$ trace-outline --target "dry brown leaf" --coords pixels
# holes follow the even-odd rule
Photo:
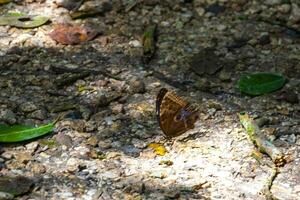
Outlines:
[[[64,44],[68,44],[73,45],[83,43],[83,42],[91,40],[97,36],[98,32],[94,29],[90,27],[85,26],[73,25],[65,23],[61,24],[59,24],[55,25],[53,30],[48,34],[51,38],[59,43]]]

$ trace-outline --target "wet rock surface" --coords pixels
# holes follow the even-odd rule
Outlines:
[[[251,155],[253,148],[238,120],[237,113],[244,110],[258,117],[267,119],[262,126],[272,137],[276,146],[289,157],[289,161],[280,171],[271,188],[273,196],[280,199],[300,199],[299,153],[300,149],[300,111],[299,100],[300,88],[299,41],[299,3],[295,1],[204,1],[200,0],[188,1],[102,1],[18,1],[1,5],[1,14],[15,9],[33,15],[48,15],[52,22],[35,29],[21,29],[0,25],[0,124],[17,124],[40,125],[53,120],[60,114],[68,112],[57,125],[53,133],[33,141],[14,144],[0,144],[0,183],[4,176],[14,177],[20,174],[35,182],[30,191],[16,198],[23,199],[252,199],[264,199],[262,191],[270,173],[269,167],[256,161]],[[170,142],[165,139],[155,117],[155,99],[160,87],[167,87],[199,106],[200,118],[193,129]],[[259,71],[282,73],[289,80],[283,89],[275,93],[254,97],[243,96],[234,87],[241,74]],[[102,34],[93,40],[75,46],[58,44],[48,36],[54,23],[75,22],[81,24],[92,24],[101,28]],[[156,51],[150,62],[144,63],[142,57],[141,38],[143,31],[149,24],[157,24]],[[96,7],[103,8],[103,12],[83,19],[72,20],[70,14],[76,7],[80,10]],[[152,142],[164,143],[167,153],[163,156],[156,155],[147,145]],[[7,199],[12,198],[4,191],[0,195]],[[270,159],[264,155],[263,160],[270,163]]]

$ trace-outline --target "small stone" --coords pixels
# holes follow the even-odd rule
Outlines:
[[[79,106],[79,108],[81,115],[83,119],[88,120],[90,117],[92,113],[91,109],[87,107],[83,106]]]
[[[296,136],[294,135],[296,134],[292,134],[287,137],[287,142],[291,144],[295,144],[297,140]]]
[[[126,146],[122,146],[122,149],[125,154],[132,156],[139,156],[140,152],[141,152],[141,150],[131,145],[124,145]]]
[[[124,108],[123,104],[117,104],[113,106],[112,105],[111,111],[112,109],[113,114],[119,114],[124,112]]]
[[[0,191],[3,192],[8,193],[12,193],[17,196],[25,193],[28,192],[33,184],[33,181],[30,179],[24,176],[11,177],[9,176],[2,176],[0,180]]]
[[[3,192],[0,191],[0,199],[3,200],[11,200],[15,197],[13,195],[9,193]]]
[[[233,75],[229,72],[224,70],[222,70],[219,75],[219,79],[222,81],[230,81],[232,76]]]
[[[108,105],[109,103],[108,99],[105,94],[100,94],[96,97],[97,105],[100,107],[104,107]]]
[[[193,13],[191,12],[186,12],[182,14],[181,15],[182,21],[185,23],[189,22],[192,18],[193,17]]]
[[[196,11],[197,13],[200,17],[204,15],[205,13],[205,9],[201,7],[197,7],[199,8],[196,8]]]
[[[14,156],[19,163],[23,163],[25,164],[30,160],[32,160],[32,156],[30,152],[19,152],[14,155]]]
[[[193,55],[190,59],[189,63],[191,70],[197,74],[197,75],[201,76],[204,74],[212,75],[214,74],[222,68],[224,63],[220,60],[218,55],[214,52],[214,49],[210,49],[208,48],[203,50],[198,53]]]
[[[130,89],[132,93],[144,93],[146,91],[145,84],[141,79],[137,78],[132,78],[129,83]]]
[[[111,148],[112,144],[111,146],[111,141],[109,140],[103,140],[105,141],[100,141],[98,142],[98,146],[103,149],[107,149]]]
[[[20,105],[20,110],[23,112],[27,113],[32,112],[38,109],[38,108],[34,102],[26,102]]]
[[[283,1],[281,0],[266,0],[265,3],[265,4],[273,6],[273,5],[277,5],[281,3]]]
[[[68,147],[71,147],[73,142],[72,141],[71,137],[67,135],[63,134],[65,133],[59,132],[55,137],[56,140],[59,144],[64,145]]]
[[[218,29],[216,30],[223,31],[227,29],[227,26],[223,24],[218,25],[216,28]]]
[[[129,43],[130,46],[136,47],[134,48],[138,48],[142,47],[142,44],[139,42],[141,41],[135,40],[131,41]]]
[[[292,23],[298,23],[300,20],[300,9],[297,4],[292,4],[292,8],[291,13],[289,19]]]
[[[99,140],[97,136],[93,136],[91,137],[87,140],[87,144],[91,145],[92,146],[96,146],[97,145]]]
[[[13,152],[9,151],[6,151],[1,154],[2,158],[4,158],[8,160],[12,159],[13,155]]]
[[[258,43],[261,45],[265,45],[270,43],[271,42],[270,37],[271,36],[267,33],[263,34],[258,38]]]
[[[255,123],[260,127],[262,127],[267,124],[271,122],[270,121],[268,118],[262,117],[260,118],[255,119]]]
[[[297,104],[299,102],[298,95],[292,90],[287,89],[281,92],[277,95],[276,96],[275,98],[278,100],[283,100],[293,104]]]
[[[33,119],[44,120],[47,118],[47,111],[44,109],[40,109],[38,110],[37,110],[29,114],[28,117]]]
[[[113,148],[117,148],[117,149],[122,147],[124,145],[119,141],[113,141],[111,144],[111,145]]]
[[[0,112],[0,120],[1,120],[9,124],[15,124],[17,120],[16,121],[16,116],[14,112],[12,110],[8,109],[1,109]]]
[[[67,161],[66,166],[67,164],[67,169],[69,172],[73,172],[77,171],[79,167],[79,163],[77,159],[73,158],[71,158]]]
[[[210,88],[210,82],[205,78],[200,78],[196,81],[195,86],[195,87],[202,91],[208,91]]]
[[[75,69],[79,68],[79,66],[71,63],[67,63],[69,64],[65,64],[64,66],[69,69]]]
[[[278,7],[278,11],[284,14],[285,14],[289,13],[291,9],[291,5],[289,4],[283,4]]]
[[[39,142],[35,141],[33,142],[31,142],[26,145],[26,149],[32,153],[38,148],[39,144]]]
[[[212,4],[205,8],[206,12],[212,13],[216,15],[218,15],[220,13],[224,12],[226,9],[226,7],[218,4],[219,3],[215,3],[213,4]]]
[[[42,174],[46,172],[46,170],[45,166],[39,163],[33,163],[30,167],[32,172],[35,174]]]
[[[172,199],[176,199],[180,198],[180,191],[176,190],[177,191],[171,190],[166,192],[165,193],[165,197]]]
[[[57,6],[66,8],[66,9],[70,10],[74,10],[78,9],[83,2],[84,1],[74,0],[57,0],[54,2],[58,5]]]

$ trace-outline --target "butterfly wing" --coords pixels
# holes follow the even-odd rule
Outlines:
[[[157,117],[161,128],[165,135],[169,137],[173,137],[178,136],[182,134],[188,130],[194,128],[194,124],[198,118],[198,114],[197,110],[189,105],[189,103],[184,100],[175,94],[176,93],[171,92],[164,88],[162,88],[159,92],[157,97],[156,106]],[[183,115],[184,112],[187,115]]]

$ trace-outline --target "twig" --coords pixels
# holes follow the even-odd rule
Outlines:
[[[279,149],[275,147],[273,143],[271,143],[268,139],[260,130],[258,126],[254,121],[254,120],[250,118],[248,114],[244,113],[239,113],[239,118],[241,123],[244,127],[245,128],[250,140],[251,140],[261,153],[264,153],[268,155],[276,166],[283,166],[286,162],[286,161],[283,154]]]

